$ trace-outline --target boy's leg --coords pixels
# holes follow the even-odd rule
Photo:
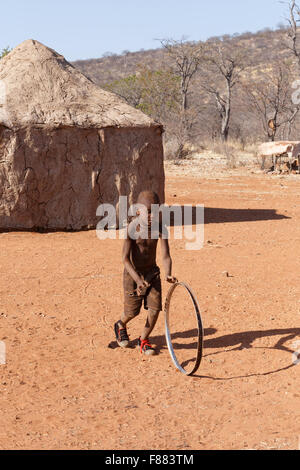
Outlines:
[[[142,339],[140,340],[144,340],[148,339],[149,336],[153,330],[157,322],[157,321],[159,314],[160,311],[149,308],[147,317],[144,329],[140,338]]]
[[[119,323],[121,327],[125,327],[131,320],[137,316],[138,316],[139,312],[133,311],[135,312],[126,312],[124,311],[121,316]]]
[[[145,307],[148,311],[146,323],[143,331],[141,336],[141,340],[146,340],[149,336],[153,330],[156,324],[159,314],[162,309],[162,302],[161,281],[159,276],[154,279],[151,285],[151,287],[148,292],[148,294],[145,300]]]
[[[126,328],[127,323],[134,318],[139,314],[143,299],[134,294],[134,292],[136,285],[130,275],[124,269],[123,276],[124,300],[124,309],[120,319],[116,322],[114,326],[116,337],[117,342],[120,347],[127,348],[129,345],[129,339]]]
[[[148,338],[155,326],[159,315],[160,310],[149,308],[146,323],[144,329],[140,338],[139,339],[138,343],[140,347],[141,352],[147,355],[155,355],[156,353],[155,348],[153,348],[149,342]]]

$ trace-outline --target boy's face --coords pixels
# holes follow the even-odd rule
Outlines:
[[[151,228],[152,223],[156,220],[155,211],[151,211],[153,202],[148,201],[144,201],[141,203],[142,207],[137,211],[137,215],[139,215],[141,222],[142,225]]]

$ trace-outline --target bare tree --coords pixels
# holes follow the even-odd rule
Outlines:
[[[220,118],[221,123],[220,128],[220,135],[223,141],[227,141],[229,132],[232,107],[232,95],[234,87],[239,83],[243,72],[247,68],[248,64],[246,58],[246,52],[239,47],[227,41],[215,44],[207,44],[207,47],[205,56],[206,68],[200,80],[200,85],[209,95],[213,96]],[[215,77],[212,83],[211,77]]]
[[[261,72],[259,77],[256,80],[244,85],[244,90],[248,99],[249,106],[251,110],[257,117],[260,121],[266,138],[271,141],[275,140],[280,128],[288,139],[300,109],[299,105],[292,104],[291,95],[291,87],[292,75],[290,67],[287,63],[276,63],[270,72]]]
[[[181,129],[181,135],[179,147],[179,155],[182,150],[185,141],[187,140],[190,129],[193,123],[191,117],[195,114],[189,111],[189,104],[188,100],[191,82],[193,78],[198,70],[203,59],[203,47],[202,43],[187,42],[184,38],[180,40],[166,39],[161,40],[161,44],[166,51],[170,58],[174,72],[180,79],[181,107],[181,121],[180,125]]]
[[[299,37],[298,24],[300,20],[300,11],[299,7],[296,2],[296,0],[291,0],[288,4],[289,12],[289,16],[287,19],[288,24],[287,33],[288,38],[287,47],[292,53],[296,59],[298,66],[300,70],[300,54]]]

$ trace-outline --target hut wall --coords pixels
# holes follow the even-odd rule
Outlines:
[[[96,209],[101,202],[117,204],[120,195],[127,195],[131,204],[142,189],[151,189],[156,191],[164,203],[164,177],[162,140],[160,128],[119,128],[93,129],[70,128],[51,129],[42,126],[13,130],[0,126],[0,229],[78,230],[95,227],[99,220],[96,216]]]

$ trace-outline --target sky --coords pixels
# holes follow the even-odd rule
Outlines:
[[[288,6],[279,0],[133,0],[9,0],[1,3],[0,50],[7,46],[14,47],[26,39],[35,39],[56,50],[70,61],[100,57],[107,52],[119,54],[126,50],[133,52],[142,49],[152,49],[160,47],[159,39],[179,39],[185,37],[192,41],[205,40],[210,37],[226,34],[242,33],[246,31],[256,32],[266,27],[276,28],[279,22],[284,22]]]

